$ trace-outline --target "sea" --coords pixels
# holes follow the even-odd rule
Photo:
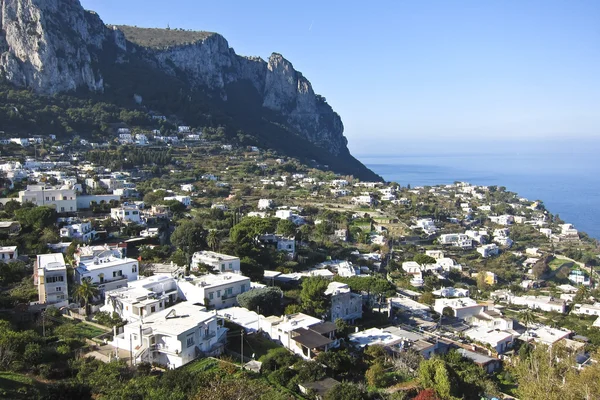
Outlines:
[[[509,141],[484,142],[460,144],[445,142],[422,144],[411,143],[386,146],[387,149],[396,149],[397,153],[387,150],[386,154],[358,154],[356,158],[387,181],[394,181],[404,187],[408,185],[417,186],[451,184],[457,181],[468,182],[472,184],[504,186],[508,190],[531,200],[542,200],[549,211],[592,237],[600,240],[600,136],[599,139],[581,139]]]

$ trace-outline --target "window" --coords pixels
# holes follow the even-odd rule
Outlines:
[[[151,310],[149,311],[154,312],[156,311],[156,307],[155,306],[151,306]]]
[[[220,298],[221,296],[221,290],[217,290],[217,297]]]
[[[122,276],[122,270],[117,270],[119,271],[113,271],[113,277],[118,277]]]
[[[246,285],[244,284],[243,283],[240,287],[240,293],[244,293],[246,290]]]
[[[194,342],[194,338],[193,336],[189,336],[186,341],[187,343],[187,347],[190,347],[194,345],[195,344]]]
[[[213,300],[214,296],[213,297],[213,292],[209,293],[209,299],[212,300]]]
[[[132,273],[138,272],[137,271],[137,267],[134,263],[134,265],[132,265]]]
[[[233,291],[233,288],[228,288],[226,291],[228,295],[232,295]]]
[[[125,211],[124,215],[127,216],[129,215],[129,212],[127,211]]]
[[[65,208],[63,207],[61,207],[61,212],[64,212],[65,210]]]
[[[230,270],[233,269],[233,264],[231,263],[229,263],[229,268]]]
[[[51,200],[50,199],[47,195],[46,200],[47,201]]]
[[[52,201],[55,201],[55,196],[52,196]]]
[[[62,287],[57,287],[55,288],[57,292],[61,292],[62,291]]]

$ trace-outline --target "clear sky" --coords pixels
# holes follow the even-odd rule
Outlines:
[[[80,0],[84,7],[98,12],[105,23],[215,31],[223,35],[238,54],[260,56],[266,59],[273,52],[280,52],[311,81],[316,92],[323,95],[343,119],[351,151],[358,153],[377,151],[383,143],[388,151],[408,140],[431,138],[436,143],[465,142],[480,138],[501,139],[582,137],[600,140],[600,0],[552,0],[396,1],[308,0],[304,1],[190,0]]]

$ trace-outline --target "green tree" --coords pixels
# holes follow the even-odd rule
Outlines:
[[[432,257],[424,254],[419,253],[414,256],[413,261],[417,262],[420,265],[435,264],[436,260]]]
[[[328,390],[324,396],[324,400],[365,400],[369,398],[367,392],[357,385],[353,383],[349,382],[343,382]]]
[[[432,292],[424,292],[419,298],[419,302],[423,304],[432,305],[434,304],[435,300],[434,296],[433,296]]]
[[[207,244],[209,248],[213,251],[217,251],[219,247],[220,241],[219,235],[217,231],[215,230],[210,230],[207,236]]]
[[[319,276],[317,277],[309,277],[302,280],[302,289],[300,295],[300,300],[304,311],[308,314],[321,317],[328,312],[328,301],[327,297],[324,293],[329,284],[328,280]]]
[[[242,293],[237,296],[237,300],[240,306],[252,311],[255,311],[266,316],[272,315],[280,311],[280,307],[282,295],[282,291],[277,287],[267,287],[265,288],[258,288]]]
[[[45,228],[53,226],[56,220],[56,210],[53,208],[45,206],[22,208],[15,211],[15,217],[23,226],[30,227],[37,230],[41,230]]]
[[[457,393],[458,385],[457,378],[454,371],[450,368],[444,360],[438,357],[434,357],[428,360],[424,360],[419,367],[419,381],[422,386],[427,389],[434,389],[439,396],[443,399],[456,399],[455,395],[459,395],[461,393]]]
[[[294,223],[286,219],[281,219],[277,224],[277,233],[284,236],[289,237],[294,237],[296,234],[297,227]]]
[[[536,323],[537,318],[535,314],[531,309],[526,309],[528,310],[524,310],[521,314],[521,320],[528,330],[535,321]]]
[[[385,368],[383,364],[379,362],[372,365],[365,373],[365,377],[369,386],[376,388],[382,388],[387,386],[389,381],[387,377],[385,372]]]
[[[207,233],[200,222],[193,220],[185,220],[180,223],[172,234],[171,237],[171,242],[176,248],[181,250],[185,254],[186,260],[186,268],[189,269],[193,253],[202,250],[206,245],[206,239]]]
[[[79,301],[81,305],[85,306],[86,315],[88,312],[88,305],[91,300],[99,294],[99,289],[92,283],[91,278],[83,278],[80,284],[76,286],[73,295],[75,299]]]

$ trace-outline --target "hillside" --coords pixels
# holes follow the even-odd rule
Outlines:
[[[174,29],[144,28],[124,25],[116,25],[116,28],[122,32],[127,40],[143,47],[157,48],[186,45],[201,41],[215,34],[211,32]]]
[[[103,104],[129,111],[167,115],[173,120],[196,128],[224,126],[234,135],[240,130],[264,148],[272,148],[287,155],[327,165],[336,172],[354,175],[364,180],[383,180],[349,154],[342,120],[322,96],[315,93],[309,80],[280,54],[274,53],[267,60],[237,55],[222,36],[215,33],[105,25],[97,14],[83,9],[77,0],[12,0],[2,2],[0,21],[0,79],[16,88],[31,90],[36,96],[64,94],[71,98],[65,102],[88,101],[87,109]],[[38,96],[29,104],[5,97],[4,113],[10,117],[1,123],[0,130],[17,133],[25,128],[30,133],[45,134],[66,132],[82,135],[107,132],[102,123],[86,124],[76,115],[69,117],[79,122],[74,126],[65,126],[64,119],[59,123],[58,116],[66,111],[52,109],[53,102]],[[37,116],[33,119],[18,115],[25,109]],[[37,123],[43,113],[45,123]],[[32,104],[40,105],[38,109],[32,109]],[[38,40],[32,41],[33,34]]]

